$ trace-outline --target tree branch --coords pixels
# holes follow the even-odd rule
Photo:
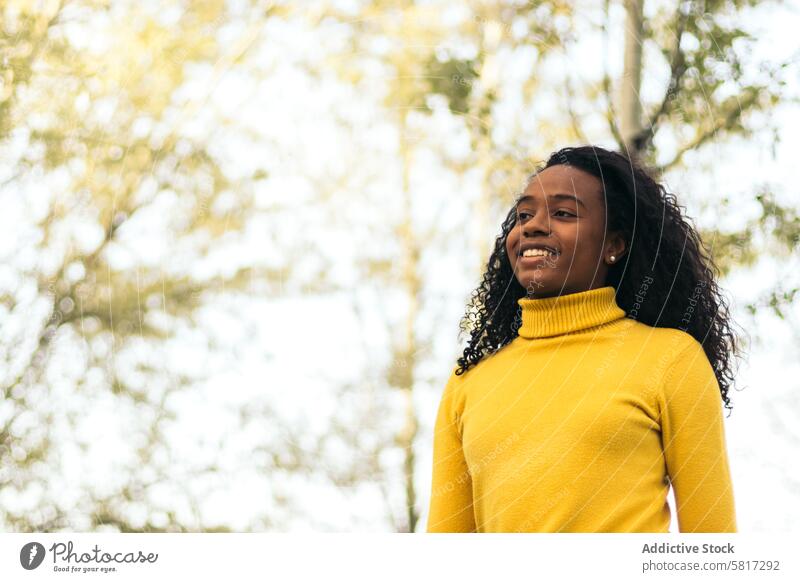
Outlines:
[[[711,139],[716,136],[717,132],[729,130],[733,128],[740,119],[744,111],[748,110],[758,98],[759,94],[759,90],[754,90],[743,100],[737,100],[736,106],[732,106],[727,114],[718,119],[711,127],[699,133],[690,141],[678,150],[673,159],[657,168],[657,171],[661,173],[665,172],[678,164],[686,153],[697,149]]]
[[[620,151],[625,151],[626,145],[616,121],[616,114],[613,105],[613,99],[611,93],[611,81],[608,66],[608,31],[609,9],[610,0],[605,0],[604,5],[604,10],[605,18],[602,25],[603,51],[603,63],[604,71],[602,83],[603,90],[606,98],[606,119],[610,130],[617,144]]]
[[[689,15],[681,9],[681,3],[679,3],[675,19],[675,41],[670,62],[670,79],[660,104],[650,116],[648,124],[636,138],[636,141],[641,143],[643,150],[651,143],[657,130],[660,120],[667,112],[670,100],[677,91],[687,68],[684,54],[680,47],[682,38],[685,31]]]

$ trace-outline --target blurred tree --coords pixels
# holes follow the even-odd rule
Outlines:
[[[136,352],[139,339],[158,343],[170,337],[171,321],[191,315],[210,285],[193,279],[185,265],[150,263],[136,249],[147,246],[147,221],[161,212],[166,220],[164,233],[178,247],[195,237],[195,249],[240,226],[242,217],[219,206],[236,186],[225,176],[205,146],[186,135],[182,126],[190,103],[175,102],[176,90],[185,80],[185,66],[219,58],[214,33],[224,15],[224,2],[199,2],[190,11],[157,12],[152,7],[90,2],[4,2],[0,14],[3,90],[0,106],[0,134],[11,174],[2,185],[7,208],[22,194],[16,246],[4,249],[3,407],[0,422],[0,489],[9,501],[1,505],[0,522],[17,531],[94,527],[115,523],[123,530],[138,529],[126,521],[126,502],[146,502],[146,487],[165,477],[163,465],[149,478],[135,468],[123,491],[110,494],[118,503],[95,505],[91,492],[75,502],[89,522],[75,523],[75,511],[54,493],[65,430],[77,431],[80,412],[57,396],[63,391],[74,392],[74,403],[109,386],[119,399],[129,399],[149,422],[130,427],[132,433],[145,432],[138,454],[143,465],[163,443],[159,433],[168,395],[191,380],[182,374],[157,390],[120,372],[120,362],[133,355],[139,372],[168,376],[145,351]],[[10,502],[13,490],[19,497],[35,496],[34,511]],[[139,529],[181,529],[173,519],[156,526],[147,519]],[[243,190],[236,194],[239,203],[247,203]],[[66,373],[68,360],[80,370]]]
[[[753,36],[744,25],[753,9],[770,9],[781,3],[752,0],[702,0],[667,2],[625,0],[621,2],[625,12],[623,75],[617,80],[619,99],[613,97],[614,81],[606,69],[601,84],[588,85],[588,95],[605,94],[607,122],[620,150],[645,161],[661,175],[679,167],[685,155],[736,137],[751,137],[759,123],[757,113],[769,123],[769,112],[791,98],[786,95],[786,73],[797,57],[791,56],[780,62],[757,62],[751,56],[754,43],[764,41]],[[761,254],[768,251],[773,258],[790,258],[799,243],[797,209],[781,205],[769,186],[759,185],[753,196],[760,208],[760,214],[734,233],[707,227],[702,233],[723,276],[733,269],[753,265]],[[799,290],[800,281],[782,281],[773,289],[746,304],[746,309],[754,314],[761,308],[769,308],[781,318]],[[642,77],[666,69],[668,80],[657,100],[647,103],[642,96]],[[606,0],[604,34],[608,34],[612,1]],[[659,149],[656,145],[664,135],[677,145]],[[772,123],[773,152],[777,142],[778,128]],[[768,133],[771,127],[761,127],[760,131]]]
[[[695,150],[710,142],[724,140],[736,135],[749,135],[747,120],[753,112],[769,111],[780,101],[785,85],[782,75],[792,59],[776,63],[747,62],[747,48],[758,40],[738,23],[748,15],[746,9],[760,4],[761,9],[776,3],[752,0],[696,1],[659,3],[640,0],[623,0],[626,17],[623,76],[619,79],[620,95],[619,106],[615,108],[610,89],[613,83],[607,71],[603,81],[607,98],[609,127],[620,149],[635,157],[643,157],[662,171],[675,167],[687,152]],[[644,103],[641,94],[641,83],[644,71],[667,67],[668,81],[659,98],[653,103]],[[659,132],[672,132],[681,144],[664,159],[657,155],[656,144]],[[644,56],[652,45],[652,54],[661,62],[647,62]],[[605,1],[606,21],[609,17],[610,0]],[[758,77],[752,74],[753,69],[761,71]]]
[[[232,177],[222,168],[221,152],[199,126],[217,129],[207,101],[216,81],[237,66],[271,9],[255,8],[247,21],[224,0],[137,2],[90,0],[31,2],[15,0],[0,3],[0,144],[5,162],[0,190],[5,216],[13,230],[5,234],[0,272],[0,352],[3,362],[0,378],[0,528],[13,531],[90,530],[105,527],[127,531],[217,530],[225,525],[204,524],[198,509],[200,477],[218,473],[217,461],[182,464],[164,432],[175,417],[172,398],[204,377],[208,351],[198,351],[192,361],[177,367],[167,352],[202,329],[195,324],[195,313],[216,294],[245,290],[256,281],[267,283],[286,280],[286,272],[254,269],[203,270],[210,252],[243,230],[252,202],[252,189],[265,174]],[[97,422],[90,409],[104,404],[113,426],[124,426],[132,451],[118,451],[122,460],[108,458],[104,483],[86,483],[76,492],[81,475],[65,478],[92,444],[85,435]],[[222,45],[217,40],[226,27],[242,29],[241,41]],[[273,469],[294,469],[275,461]],[[197,74],[205,83],[190,85]]]

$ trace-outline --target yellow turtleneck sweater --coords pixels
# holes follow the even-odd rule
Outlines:
[[[668,532],[671,517],[667,498],[670,482],[674,490],[680,532],[736,532],[736,518],[723,424],[722,403],[718,383],[701,344],[685,331],[669,328],[655,328],[626,317],[616,302],[614,287],[608,286],[557,297],[519,299],[522,321],[517,338],[458,377],[453,369],[442,396],[435,424],[431,497],[427,532]]]

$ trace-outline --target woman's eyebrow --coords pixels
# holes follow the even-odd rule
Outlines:
[[[548,195],[548,198],[555,199],[566,199],[577,203],[586,208],[586,205],[576,196],[571,194],[563,193],[556,193],[554,194]],[[535,197],[528,195],[518,198],[516,205],[528,200],[533,200]]]

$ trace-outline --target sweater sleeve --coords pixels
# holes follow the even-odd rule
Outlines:
[[[712,367],[701,344],[693,338],[691,344],[681,350],[674,363],[666,373],[659,399],[661,419],[662,442],[669,479],[674,489],[680,533],[707,532],[736,532],[736,519],[732,485],[726,448],[720,388]]]
[[[453,371],[446,385],[439,405],[434,429],[433,448],[433,464],[431,494],[427,526],[427,533],[438,533],[475,532],[476,528],[474,518],[472,492],[472,480],[462,447],[460,414],[461,408],[458,403],[457,390],[459,377]]]

